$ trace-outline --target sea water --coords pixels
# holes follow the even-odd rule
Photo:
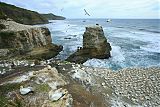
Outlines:
[[[50,21],[51,23],[45,25],[50,29],[52,37],[52,39],[53,43],[61,45],[64,47],[63,51],[56,57],[62,60],[66,59],[66,58],[77,50],[77,47],[82,47],[83,38],[83,34],[86,26],[91,25],[100,24],[103,28],[106,37],[108,42],[110,43],[112,48],[111,55],[112,57],[108,59],[91,59],[84,63],[84,65],[89,66],[108,68],[115,70],[130,67],[145,67],[156,66],[160,66],[160,20],[156,19],[114,19],[110,22],[107,22],[106,19],[69,19],[65,20],[54,20]]]

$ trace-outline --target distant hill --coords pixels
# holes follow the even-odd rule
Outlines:
[[[40,14],[42,15],[49,20],[63,20],[67,18],[64,17],[55,15],[51,13],[47,14]]]
[[[42,15],[37,12],[21,8],[17,7],[13,5],[8,4],[1,2],[0,3],[0,19],[10,18],[19,23],[24,24],[34,25],[35,24],[41,24],[48,23],[48,20]]]

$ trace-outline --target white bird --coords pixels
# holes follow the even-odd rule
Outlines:
[[[56,90],[55,93],[52,89],[49,93],[49,99],[52,101],[56,101],[60,99],[63,95],[63,93],[61,92],[58,91],[60,90]]]
[[[63,8],[60,10],[63,11],[65,9]]]
[[[53,68],[49,65],[47,65],[48,70],[51,70]]]
[[[29,65],[32,67],[36,65],[33,63]]]
[[[31,92],[33,92],[33,88],[32,87],[28,87],[24,88],[23,86],[20,86],[20,94],[25,95]]]
[[[111,22],[111,19],[108,19],[107,22]]]

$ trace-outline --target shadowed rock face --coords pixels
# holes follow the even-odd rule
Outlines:
[[[86,30],[83,35],[83,48],[76,50],[78,51],[72,54],[72,55],[67,58],[67,61],[78,63],[83,63],[89,59],[93,58],[97,58],[102,59],[108,58],[112,55],[110,55],[111,47],[104,35],[103,28],[101,26],[97,25],[96,26],[92,26],[86,27]]]
[[[13,21],[10,21],[0,20],[1,25],[3,25],[7,28],[0,30],[0,50],[2,50],[3,48],[3,51],[0,51],[0,52],[4,52],[4,50],[5,49],[9,49],[5,52],[9,52],[7,53],[12,56],[17,55],[26,55],[24,56],[33,59],[46,59],[51,58],[55,56],[61,51],[63,47],[53,44],[52,43],[51,35],[49,29],[45,27],[34,27],[32,26],[19,24]],[[2,55],[4,56],[4,54],[3,53]],[[0,55],[1,56],[1,53]]]

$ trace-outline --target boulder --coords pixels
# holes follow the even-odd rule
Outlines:
[[[67,58],[67,61],[78,63],[83,63],[89,59],[96,58],[101,59],[105,59],[110,57],[111,55],[110,56],[111,47],[109,42],[108,44],[106,37],[105,38],[102,26],[96,24],[95,26],[90,26],[86,27],[86,30],[83,35],[83,47],[79,49],[74,53]]]

